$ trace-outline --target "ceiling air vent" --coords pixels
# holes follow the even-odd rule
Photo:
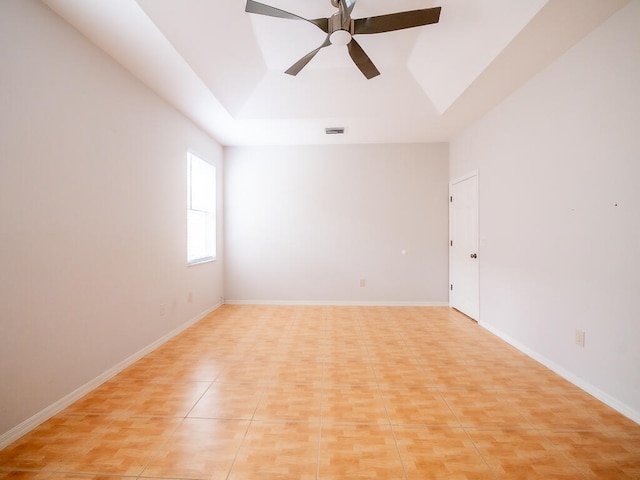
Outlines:
[[[328,135],[341,135],[345,133],[345,128],[343,127],[327,127],[329,128],[325,128],[325,133]]]

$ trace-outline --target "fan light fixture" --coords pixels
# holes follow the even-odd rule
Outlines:
[[[336,45],[345,46],[350,43],[352,39],[352,35],[348,31],[340,29],[334,32],[330,35],[330,41],[332,45]]]

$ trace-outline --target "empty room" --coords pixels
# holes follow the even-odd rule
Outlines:
[[[632,301],[639,293],[640,241],[640,0],[308,0],[0,0],[0,480],[161,479],[167,480],[268,479],[640,479],[640,318]]]

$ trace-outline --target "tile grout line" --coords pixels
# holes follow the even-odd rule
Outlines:
[[[549,434],[554,432],[552,430],[546,429],[539,429],[538,431],[543,434],[546,439],[552,444],[554,450],[560,454],[564,458],[565,458],[568,463],[572,465],[577,472],[581,475],[581,478],[585,479],[589,477],[576,462],[567,455],[549,438]],[[576,432],[574,431],[569,431],[568,433]]]
[[[113,424],[118,416],[113,416],[106,414],[107,415],[87,414],[82,414],[77,416],[85,416],[83,417],[92,416],[107,417],[109,420],[105,426],[107,427]],[[69,458],[66,462],[62,464],[52,472],[50,476],[57,474],[64,474],[71,473],[78,474],[73,472],[68,472],[64,469],[68,464]],[[92,445],[96,445],[96,440],[93,433],[88,443]],[[79,455],[79,451],[74,453],[72,458],[75,458],[75,456]],[[60,413],[64,416],[64,411]]]
[[[496,479],[497,475],[484,457],[479,450],[477,446],[470,436],[466,429],[463,425],[460,419],[451,406],[445,395],[444,396],[441,390],[441,387],[437,383],[432,385],[435,389],[439,396],[444,402],[452,415],[456,418],[458,425],[455,429],[462,429],[466,436],[472,443],[476,451],[483,461],[487,467],[492,473],[493,478]],[[424,372],[424,365],[422,361],[417,357],[413,349],[411,349],[412,356],[420,366]],[[407,340],[405,335],[401,331],[400,334],[406,346],[408,346]]]
[[[231,474],[246,440],[250,429],[254,422],[255,415],[264,395],[265,386],[260,384],[260,397],[257,402],[250,419],[249,420],[245,429],[242,440],[239,444],[238,448],[234,456],[234,458],[225,477],[226,480],[230,478]]]
[[[369,361],[368,363],[372,368],[376,382],[377,389],[384,407],[393,440],[394,440],[395,449],[402,468],[405,480],[409,480],[405,463],[400,451],[396,434],[387,406],[387,404],[383,396],[378,375],[372,364],[372,358],[369,343],[365,341],[365,345]],[[364,337],[363,332],[361,320],[358,320],[362,336]]]
[[[322,375],[320,385],[320,421],[318,439],[318,444],[316,460],[316,480],[320,480],[320,471],[322,447],[322,437],[324,425],[324,397],[325,375],[325,360],[323,355],[320,363],[320,367],[322,370]],[[321,333],[324,337],[326,331],[328,311],[324,309],[323,320],[323,327]]]

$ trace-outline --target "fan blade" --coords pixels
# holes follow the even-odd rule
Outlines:
[[[315,25],[326,33],[329,33],[328,18],[312,19],[307,19],[283,10],[251,0],[247,0],[245,11],[249,13],[257,14],[274,17],[286,19],[301,20],[309,22]]]
[[[380,73],[371,60],[358,43],[352,38],[351,42],[347,45],[349,53],[354,62],[367,79],[371,79],[381,74]]]
[[[371,34],[387,32],[422,26],[439,22],[441,7],[433,8],[411,11],[358,19],[354,20],[354,34]]]
[[[306,55],[284,72],[290,75],[295,76],[310,62],[321,49],[330,45],[331,45],[330,38],[328,35],[327,37],[321,46]]]

